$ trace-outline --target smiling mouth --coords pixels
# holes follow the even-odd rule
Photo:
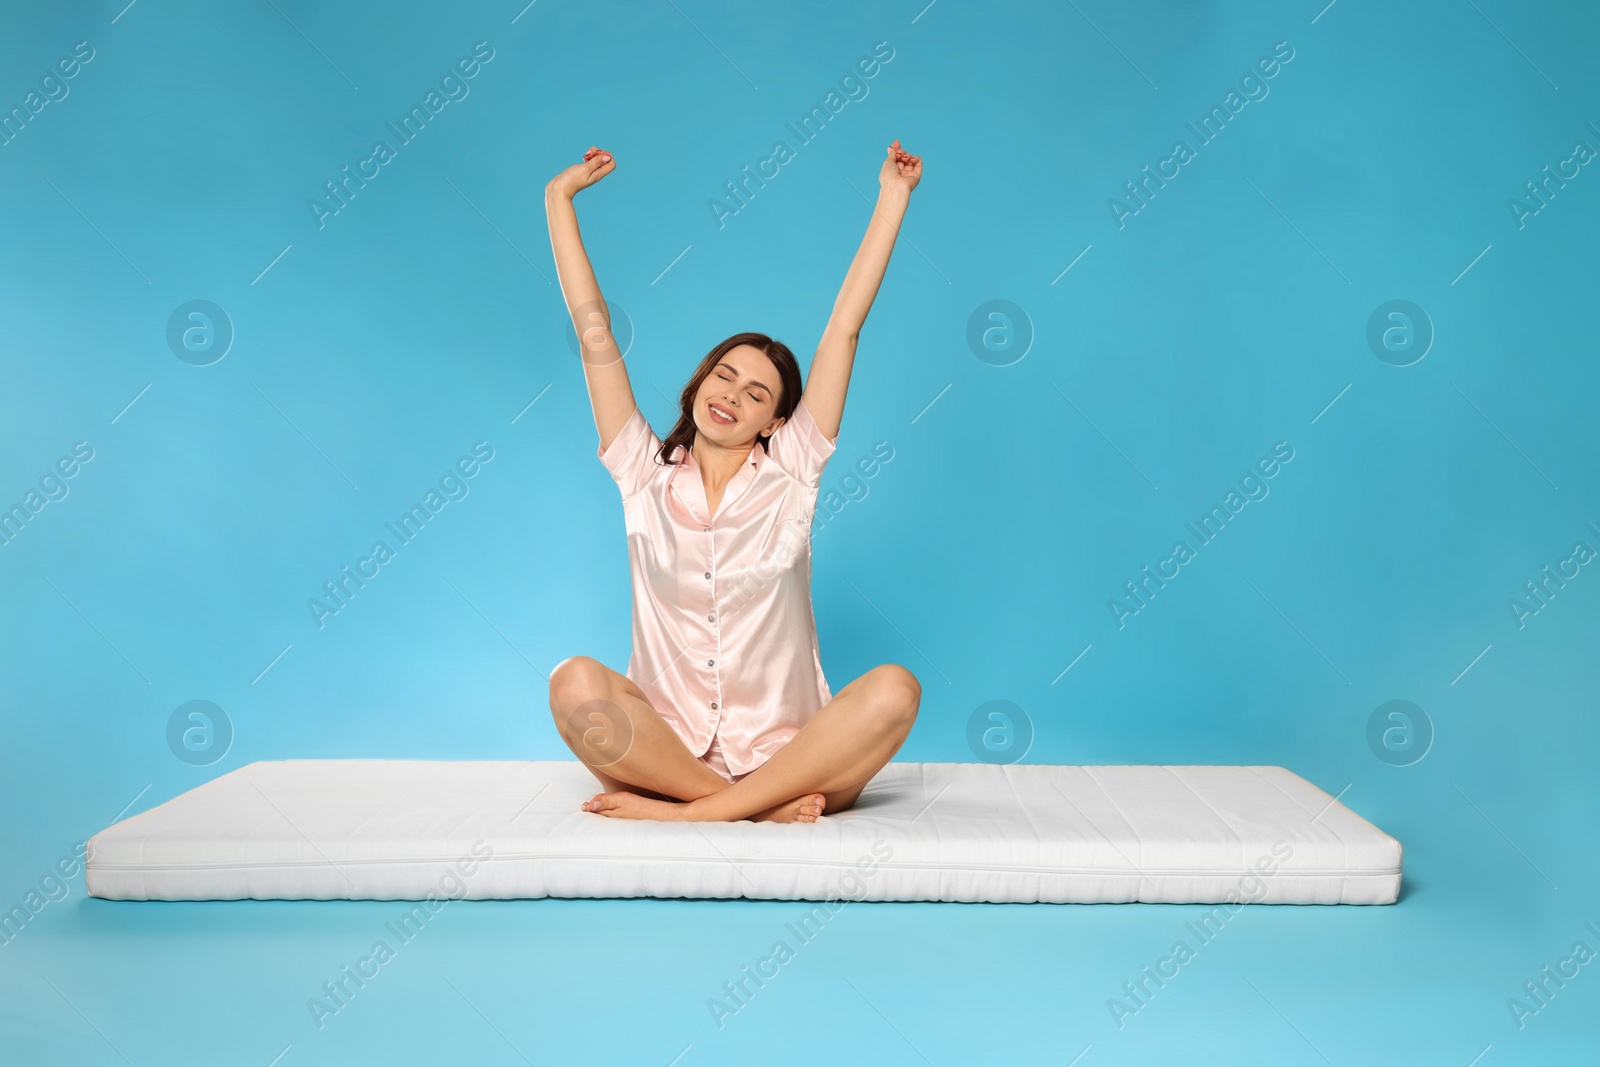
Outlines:
[[[720,424],[726,425],[730,425],[737,421],[737,418],[733,416],[725,409],[715,404],[708,404],[708,409],[712,418]]]

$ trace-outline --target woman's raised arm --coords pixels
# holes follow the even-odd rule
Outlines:
[[[562,171],[546,185],[545,200],[550,237],[560,286],[580,344],[586,382],[602,449],[609,447],[637,406],[622,356],[611,331],[610,316],[581,238],[573,200],[577,193],[601,180],[616,168],[611,154],[592,146],[581,162]]]
[[[911,193],[921,179],[922,158],[903,151],[895,139],[880,170],[880,195],[862,244],[850,266],[810,368],[803,398],[808,411],[825,436],[832,440],[838,433],[860,330],[879,290]]]

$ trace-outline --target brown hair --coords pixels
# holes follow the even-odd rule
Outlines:
[[[699,364],[680,394],[680,417],[658,451],[657,462],[666,466],[675,448],[681,444],[687,454],[697,434],[693,415],[695,398],[702,383],[727,353],[738,346],[751,346],[763,352],[778,370],[780,385],[774,417],[789,418],[798,405],[803,389],[803,381],[797,361],[788,347],[763,333],[745,332],[730,337],[716,345]],[[768,448],[769,437],[757,437],[763,449]]]

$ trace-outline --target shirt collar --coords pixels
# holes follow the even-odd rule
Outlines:
[[[691,451],[680,443],[668,457],[673,466],[669,479],[669,485],[694,518],[706,527],[712,526],[702,473]],[[718,516],[725,514],[728,508],[748,487],[768,459],[766,450],[758,440],[752,447],[748,458],[742,463],[725,488],[718,509]]]

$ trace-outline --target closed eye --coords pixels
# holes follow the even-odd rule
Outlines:
[[[759,395],[754,389],[748,392],[752,400],[759,403],[761,399]],[[720,380],[727,381],[734,381],[732,377],[719,371],[718,376]]]

